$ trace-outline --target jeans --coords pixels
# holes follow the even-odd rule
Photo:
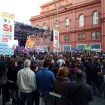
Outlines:
[[[43,97],[45,104],[46,105],[54,105],[54,97],[48,94],[48,95],[43,96]]]
[[[34,93],[35,105],[39,105],[39,92],[36,90]]]
[[[99,96],[101,96],[103,93],[105,99],[105,84],[104,82],[101,88]]]
[[[32,100],[34,100],[33,96],[33,92],[29,93],[20,92],[19,103],[19,105],[33,105],[34,101]],[[28,102],[27,103],[27,104],[24,103]]]
[[[3,105],[5,105],[5,102],[9,102],[10,100],[10,94],[8,89],[8,85],[6,84],[1,86],[0,85],[0,89],[2,89],[1,93],[2,95],[2,101]]]

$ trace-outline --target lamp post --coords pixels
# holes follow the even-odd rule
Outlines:
[[[59,16],[58,12],[59,6],[59,0],[57,0],[56,7],[57,12],[56,19],[56,27],[58,30],[59,26],[59,19],[58,14]]]
[[[58,14],[59,6],[59,0],[57,0],[56,5],[56,9],[57,13],[56,18],[56,30],[58,35],[57,46],[57,56],[59,52],[60,50],[60,44],[59,37],[60,39],[59,34],[59,12]]]
[[[58,5],[59,1],[60,0],[56,0],[55,2],[56,6],[56,27],[57,28],[53,29],[53,51],[57,53],[58,56],[59,50],[59,13],[58,8],[59,10],[59,3]]]

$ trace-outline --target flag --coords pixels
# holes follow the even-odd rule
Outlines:
[[[53,41],[53,31],[52,29],[51,36],[50,40]]]

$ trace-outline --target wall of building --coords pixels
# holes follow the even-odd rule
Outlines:
[[[101,18],[102,30],[102,47],[105,51],[105,0],[101,0],[101,9],[102,13]]]
[[[54,0],[53,1],[43,5],[42,7],[41,5],[41,10],[42,10],[40,15],[39,16],[35,16],[30,19],[31,22],[33,26],[37,26],[37,25],[43,28],[45,23],[48,28],[52,29],[56,27],[56,20],[58,17],[59,23],[60,37],[60,41],[61,49],[63,52],[65,44],[66,45],[70,45],[73,47],[71,48],[76,48],[78,44],[87,44],[89,46],[94,43],[97,43],[101,44],[102,49],[105,50],[105,43],[104,45],[105,39],[105,30],[104,32],[105,26],[105,22],[103,22],[104,20],[100,23],[96,25],[91,24],[93,23],[92,19],[92,15],[94,11],[98,11],[100,15],[100,20],[101,18],[104,19],[105,17],[105,0],[58,0],[60,3],[57,2],[57,0]],[[85,23],[84,27],[80,28],[79,25],[79,17],[82,13],[85,17]],[[92,32],[97,32],[97,31],[101,33],[101,37],[100,40],[92,40]],[[65,26],[65,21],[66,17],[69,17],[70,21],[70,25],[69,29],[66,29]],[[78,40],[78,35],[84,33],[85,35],[85,40],[81,41]],[[69,35],[71,40],[67,41],[64,40],[64,37],[67,35]],[[49,45],[51,50],[52,48],[52,43],[49,39]],[[58,12],[58,16],[57,13],[57,6],[56,8],[57,3],[59,4]]]

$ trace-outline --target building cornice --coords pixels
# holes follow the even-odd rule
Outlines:
[[[60,9],[59,7],[58,14],[61,14],[65,12],[71,11],[76,9],[81,8],[95,4],[100,3],[101,3],[101,0],[94,0],[90,2],[86,2],[81,4],[72,5],[71,3],[65,6],[62,6]],[[36,16],[31,17],[30,21],[34,21],[38,20],[49,17],[49,16],[53,16],[57,14],[57,13],[56,9],[54,9],[52,10],[47,12]]]
[[[63,1],[65,0],[59,0],[55,1],[51,1],[42,5],[42,6],[39,7],[43,8],[49,6],[53,4],[57,4],[55,3]]]
[[[84,28],[80,29],[80,28],[68,31],[63,31],[59,33],[61,34],[66,34],[71,33],[84,32],[88,31],[101,30],[101,27],[100,26],[96,26],[94,27]]]

